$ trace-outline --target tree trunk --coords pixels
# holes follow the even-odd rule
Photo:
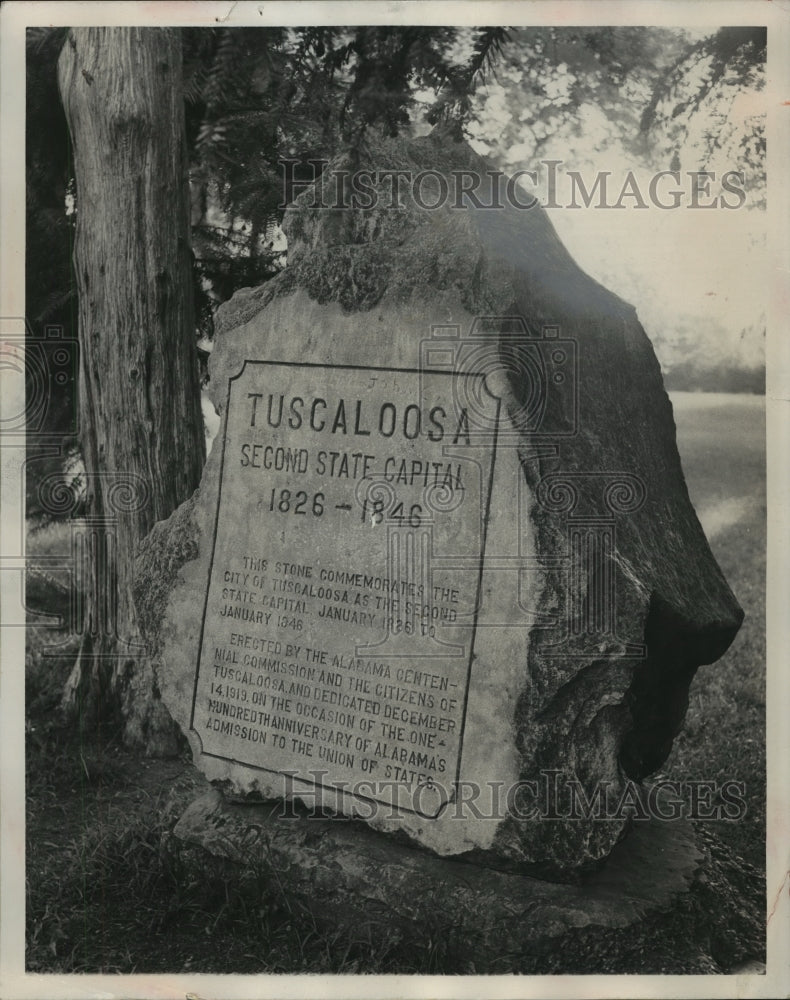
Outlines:
[[[85,600],[75,619],[82,636],[81,653],[64,693],[64,709],[86,723],[105,721],[119,709],[127,743],[143,745],[149,753],[171,752],[176,744],[173,724],[158,698],[154,668],[147,660],[136,626],[132,590],[132,561],[137,544],[155,522],[167,517],[198,485],[205,454],[194,327],[180,38],[176,30],[152,28],[72,28],[61,52],[58,69],[60,90],[72,140],[77,199],[77,223],[73,262],[79,295],[80,380],[80,432],[87,479],[88,519],[80,549]]]

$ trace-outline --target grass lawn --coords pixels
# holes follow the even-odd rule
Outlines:
[[[689,492],[717,560],[745,614],[743,625],[727,653],[717,662],[699,669],[692,685],[689,709],[685,725],[663,770],[674,779],[723,781],[730,778],[744,783],[747,812],[743,820],[711,822],[715,833],[754,867],[765,869],[765,632],[766,510],[764,399],[760,396],[676,393],[672,397],[678,431],[678,443]]]
[[[59,657],[40,658],[41,633],[30,630],[27,675],[27,967],[29,972],[237,972],[369,972],[454,973],[475,971],[461,942],[440,934],[425,932],[417,945],[397,939],[371,942],[361,927],[357,936],[322,931],[298,906],[270,867],[242,870],[175,841],[170,832],[180,813],[207,785],[188,760],[142,761],[124,750],[111,733],[66,730],[55,722],[58,699],[76,649],[67,644]],[[748,810],[742,821],[706,823],[713,833],[758,869],[764,870],[765,810],[764,668],[765,658],[765,462],[762,398],[674,394],[679,445],[690,492],[718,560],[747,616],[730,651],[717,664],[701,668],[693,684],[687,722],[662,773],[676,780],[743,781]],[[621,944],[613,942],[610,971],[686,971],[657,965],[653,954],[617,962]],[[46,530],[30,546],[53,553],[65,535]]]

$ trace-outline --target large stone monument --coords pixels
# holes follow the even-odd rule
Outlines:
[[[335,164],[285,214],[289,266],[264,287],[242,291],[220,309],[210,371],[212,397],[222,420],[197,494],[150,534],[138,562],[139,618],[157,667],[162,698],[189,740],[195,761],[228,802],[263,801],[311,821],[311,812],[357,818],[341,835],[369,861],[356,869],[361,881],[381,872],[388,852],[421,849],[421,863],[570,881],[603,862],[647,809],[637,785],[661,766],[684,719],[689,685],[698,666],[718,659],[731,642],[743,616],[712,555],[688,497],[658,362],[633,308],[586,276],[565,251],[544,212],[466,146],[441,131],[415,140],[370,138],[362,151]]]

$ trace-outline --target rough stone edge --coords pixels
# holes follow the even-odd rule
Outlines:
[[[566,933],[586,927],[622,928],[654,911],[669,909],[677,896],[685,892],[704,859],[688,821],[641,823],[615,848],[604,866],[576,886],[483,868],[399,844],[356,821],[283,814],[280,803],[242,804],[226,800],[215,788],[188,806],[173,832],[179,839],[241,864],[269,863],[319,920],[331,899],[333,924],[339,917],[350,926],[373,925],[409,927],[422,917],[427,903],[435,913],[451,915],[453,924],[465,927],[470,946],[496,946],[498,958],[526,953],[541,954]]]
[[[275,870],[279,883],[317,926],[354,935],[373,943],[417,940],[426,926],[449,939],[459,955],[459,972],[548,974],[639,973],[735,974],[743,964],[765,968],[764,896],[757,871],[740,859],[703,826],[686,821],[636,823],[629,836],[615,848],[603,867],[575,886],[476,867],[395,843],[356,821],[279,816],[280,804],[232,804],[214,789],[189,806],[174,830],[176,838],[244,866],[263,863]]]
[[[198,557],[201,533],[195,515],[195,509],[199,493],[197,489],[191,497],[179,506],[168,519],[156,523],[147,536],[142,540],[136,555],[134,597],[138,624],[148,646],[148,651],[154,663],[159,660],[163,638],[160,628],[171,593],[182,567]]]

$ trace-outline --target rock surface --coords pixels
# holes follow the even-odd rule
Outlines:
[[[425,950],[429,933],[458,973],[523,973],[536,974],[653,973],[713,974],[738,971],[740,963],[751,963],[741,971],[764,973],[765,943],[761,917],[764,901],[758,874],[709,834],[687,820],[638,822],[627,838],[615,847],[604,866],[575,885],[558,884],[513,873],[494,872],[409,848],[354,822],[278,816],[279,806],[230,804],[215,790],[194,801],[174,829],[175,837],[260,872],[276,870],[278,887],[286,894],[293,912],[305,911],[304,921],[363,942],[381,954],[399,940]]]
[[[689,685],[698,666],[720,658],[738,630],[742,614],[709,549],[686,489],[676,445],[674,422],[657,360],[633,308],[597,284],[573,263],[542,209],[520,210],[507,203],[506,182],[488,177],[477,192],[483,203],[504,203],[504,208],[452,207],[453,197],[431,212],[419,207],[406,192],[400,212],[387,207],[334,211],[310,207],[315,193],[307,191],[287,213],[288,268],[261,288],[241,291],[221,308],[210,366],[212,399],[224,418],[217,443],[226,435],[229,387],[251,361],[425,370],[427,345],[449,346],[469,369],[486,371],[488,391],[501,400],[502,418],[493,467],[459,777],[478,788],[520,788],[536,811],[511,798],[493,820],[471,808],[430,817],[368,815],[353,796],[290,786],[289,793],[323,807],[364,817],[373,825],[442,854],[560,878],[605,858],[630,827],[627,814],[602,819],[577,804],[605,788],[616,799],[664,762],[685,715]],[[233,522],[247,545],[258,538],[238,492],[217,521],[223,448],[213,448],[196,496],[150,534],[138,559],[136,591],[140,623],[158,667],[163,699],[192,744],[196,763],[231,796],[275,798],[283,793],[282,776],[265,769],[264,747],[257,767],[208,754],[194,726],[195,674],[201,650],[201,614],[211,571],[214,536]],[[345,169],[436,171],[449,186],[460,169],[484,176],[489,166],[465,145],[437,132],[414,141],[374,139]],[[380,204],[386,206],[392,182],[380,182]]]

